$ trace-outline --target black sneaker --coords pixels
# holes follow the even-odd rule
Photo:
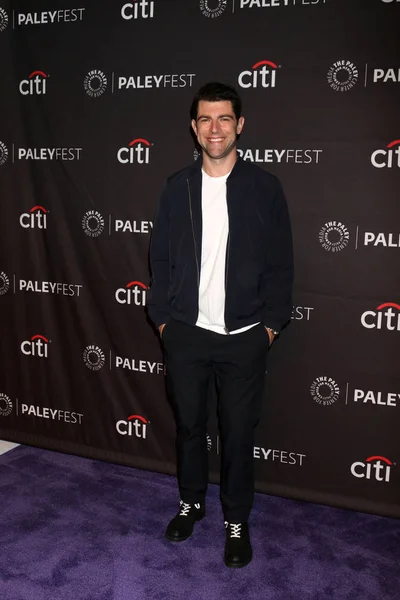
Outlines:
[[[180,503],[180,509],[178,513],[170,522],[166,530],[165,536],[169,541],[178,542],[183,541],[190,537],[192,534],[195,522],[201,520],[205,515],[205,508],[204,504],[190,504],[186,503],[181,500]]]
[[[250,540],[248,525],[247,523],[230,523],[225,520],[226,536],[226,540],[224,558],[225,566],[233,568],[240,568],[249,564],[252,559],[252,550]]]

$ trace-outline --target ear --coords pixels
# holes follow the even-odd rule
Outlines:
[[[196,121],[193,119],[192,118],[191,125],[191,126],[193,130],[197,137],[197,128]]]
[[[237,124],[237,134],[240,135],[243,129],[245,120],[244,117],[240,117]]]

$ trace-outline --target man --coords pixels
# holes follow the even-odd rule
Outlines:
[[[235,144],[244,127],[240,98],[233,87],[218,83],[210,83],[202,87],[195,96],[191,109],[191,124],[203,155],[196,163],[170,177],[162,194],[155,219],[150,251],[152,282],[148,302],[149,316],[158,328],[164,345],[167,389],[174,408],[177,424],[177,474],[181,500],[179,511],[166,528],[166,538],[171,541],[183,541],[192,534],[195,522],[205,517],[205,500],[208,478],[206,435],[207,417],[207,399],[210,383],[216,382],[218,397],[218,415],[221,440],[221,463],[220,496],[225,519],[226,537],[224,560],[228,567],[243,567],[251,561],[252,555],[248,524],[254,493],[253,456],[254,432],[261,413],[267,352],[275,337],[290,318],[292,308],[291,293],[293,271],[291,230],[285,198],[277,178],[238,157]]]

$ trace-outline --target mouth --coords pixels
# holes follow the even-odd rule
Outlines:
[[[210,143],[220,143],[224,141],[224,138],[220,137],[218,137],[213,138],[207,138],[207,141]]]

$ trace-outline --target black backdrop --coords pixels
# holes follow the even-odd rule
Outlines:
[[[399,102],[400,58],[398,47],[399,1],[378,0],[138,0],[132,1],[0,0],[1,95],[0,100],[0,307],[1,323],[0,438],[169,473],[174,472],[174,421],[165,396],[161,347],[145,313],[149,242],[154,211],[166,176],[196,159],[189,128],[189,106],[195,90],[206,81],[219,80],[236,85],[243,96],[246,125],[239,145],[242,156],[279,176],[286,191],[294,229],[296,276],[292,323],[270,351],[265,409],[254,452],[259,491],[399,517],[399,460],[400,212],[398,189],[400,158]],[[218,477],[219,444],[213,409],[208,434],[211,479]]]

